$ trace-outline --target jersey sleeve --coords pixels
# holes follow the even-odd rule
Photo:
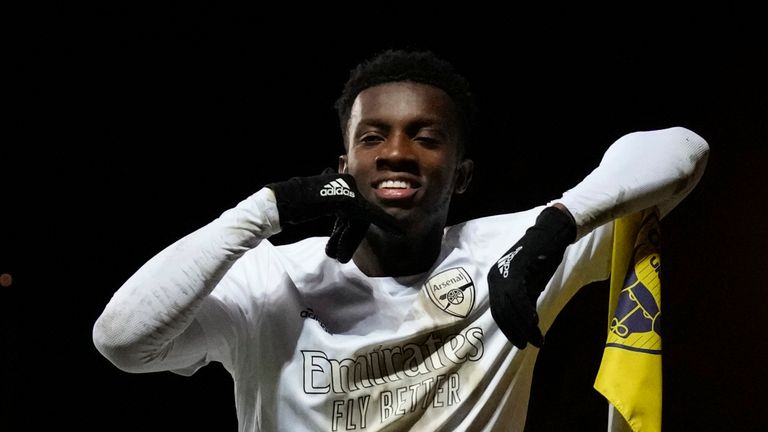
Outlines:
[[[166,248],[147,262],[115,293],[94,325],[93,340],[97,349],[117,367],[130,372],[149,372],[161,370],[181,370],[206,361],[209,356],[215,355],[225,359],[225,355],[209,348],[208,340],[217,341],[218,337],[207,338],[205,329],[196,318],[199,311],[221,319],[223,313],[206,299],[215,287],[237,285],[238,271],[230,272],[243,255],[257,246],[265,239],[280,230],[277,210],[272,192],[266,187],[224,213],[217,219]]]
[[[631,133],[620,138],[609,147],[597,168],[575,187],[563,194],[562,198],[554,201],[562,204],[571,212],[577,224],[577,239],[582,237],[597,227],[622,216],[656,206],[663,217],[685,198],[694,188],[703,174],[707,162],[709,150],[707,142],[694,132],[682,127],[675,127],[666,129]]]
[[[196,345],[205,348],[205,355],[191,362],[189,366],[171,370],[182,375],[190,375],[198,369],[212,361],[220,362],[230,373],[246,357],[260,349],[260,328],[268,298],[268,291],[280,291],[281,287],[270,285],[275,275],[284,273],[274,258],[275,247],[267,241],[263,241],[254,249],[238,260],[214,289],[203,301],[190,328],[178,338],[181,352],[173,353],[182,357],[185,345]]]
[[[577,227],[577,241],[566,249],[563,260],[538,301],[541,327],[546,331],[553,322],[558,313],[580,288],[590,283],[608,278],[610,274],[614,219],[655,206],[662,216],[668,213],[692,191],[702,176],[707,162],[709,147],[705,140],[690,130],[680,127],[661,130],[631,133],[622,137],[608,148],[599,166],[574,188],[566,192],[560,200],[555,200],[566,206],[574,217]]]

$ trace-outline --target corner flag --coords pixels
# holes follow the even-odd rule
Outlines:
[[[661,430],[662,385],[660,284],[659,275],[660,266],[658,213],[655,208],[621,218],[615,221],[612,265],[611,272],[608,334],[601,365],[593,386],[618,410],[633,432],[655,432]]]

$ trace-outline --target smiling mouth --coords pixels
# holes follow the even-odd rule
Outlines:
[[[414,187],[410,181],[400,180],[383,180],[374,188],[379,189],[414,189],[420,185],[417,185]]]
[[[394,201],[410,199],[422,185],[408,180],[383,180],[374,185],[374,192],[378,198],[384,201]]]

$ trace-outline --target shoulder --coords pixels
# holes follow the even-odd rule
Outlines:
[[[310,237],[294,243],[274,246],[273,257],[276,263],[298,288],[309,283],[318,283],[327,275],[338,270],[339,264],[336,260],[329,258],[325,253],[325,247],[329,237]]]
[[[446,237],[462,238],[466,240],[482,238],[486,240],[490,240],[490,238],[503,237],[510,235],[509,231],[513,231],[517,228],[526,228],[533,224],[536,218],[546,206],[542,205],[524,211],[495,215],[469,220],[446,228]]]
[[[272,287],[276,285],[287,281],[285,276],[294,281],[305,278],[306,274],[316,274],[323,271],[323,267],[328,265],[331,260],[325,255],[324,250],[328,237],[312,237],[290,244],[276,245],[265,239],[256,247],[245,253],[243,257],[236,262],[228,273],[228,277],[241,278],[244,283],[250,284],[255,283]]]
[[[527,228],[533,225],[536,218],[546,206],[542,205],[524,211],[490,216],[470,220],[446,228],[444,239],[446,246],[471,249],[474,253],[488,253],[492,258],[505,251],[521,238]]]

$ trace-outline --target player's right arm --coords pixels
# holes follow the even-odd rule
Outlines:
[[[280,231],[279,217],[273,192],[265,187],[225,213],[214,221],[181,239],[162,251],[147,262],[115,293],[94,325],[93,340],[97,349],[120,369],[131,372],[181,369],[193,365],[206,355],[207,350],[202,329],[193,321],[203,301],[223,278],[238,258],[265,239]]]
[[[94,325],[93,340],[98,350],[120,369],[132,372],[147,372],[163,370],[182,370],[202,364],[209,353],[208,340],[199,322],[195,319],[204,301],[214,289],[226,279],[233,283],[244,283],[227,274],[238,259],[265,239],[278,232],[286,224],[299,223],[326,215],[333,215],[352,222],[343,226],[362,227],[354,230],[363,234],[370,222],[392,231],[397,231],[395,219],[365,200],[357,191],[353,178],[347,174],[325,173],[317,176],[299,177],[269,185],[224,213],[217,219],[173,244],[148,261],[116,292]],[[333,258],[349,259],[363,236],[350,233],[350,229],[337,230],[331,238]],[[227,320],[227,305],[213,305],[209,303],[218,320]]]

